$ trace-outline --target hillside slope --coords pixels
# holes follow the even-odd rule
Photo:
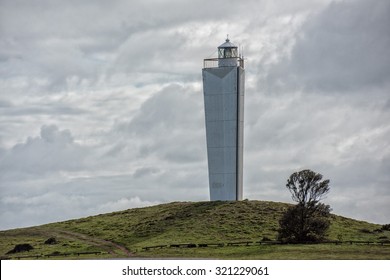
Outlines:
[[[142,247],[164,244],[189,243],[211,243],[269,239],[274,241],[277,237],[278,221],[289,204],[274,202],[245,200],[234,202],[176,202],[148,207],[132,209],[73,220],[29,228],[5,231],[0,232],[0,255],[4,255],[17,244],[24,243],[29,243],[35,248],[33,253],[27,254],[53,254],[83,252],[105,252],[113,257],[132,256],[131,252],[139,252]],[[332,221],[328,236],[329,240],[344,240],[381,241],[390,239],[390,231],[380,231],[381,226],[365,222],[332,215]],[[44,241],[53,236],[58,242],[49,246],[44,245]]]

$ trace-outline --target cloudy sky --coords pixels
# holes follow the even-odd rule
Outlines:
[[[249,199],[293,202],[284,184],[291,173],[308,168],[320,173],[331,182],[331,190],[324,202],[330,204],[334,213],[381,224],[390,222],[390,0],[331,1],[327,0],[247,0],[243,1],[115,0],[68,0],[0,0],[0,229],[23,227],[142,206],[175,201],[197,201],[209,199],[201,69],[203,59],[215,56],[217,46],[224,42],[227,33],[232,42],[242,47],[246,60],[246,77],[244,169],[244,197]]]

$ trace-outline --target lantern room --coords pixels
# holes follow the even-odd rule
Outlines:
[[[231,42],[230,41],[228,37],[225,42],[221,45],[218,48],[218,67],[222,67],[237,66],[237,59],[239,58],[238,53],[238,47]]]

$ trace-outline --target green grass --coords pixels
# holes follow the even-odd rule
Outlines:
[[[28,243],[34,247],[34,249],[28,252],[24,252],[8,255],[10,257],[33,256],[39,255],[42,258],[49,258],[42,256],[49,255],[54,255],[58,253],[63,254],[75,254],[81,252],[91,252],[102,251],[98,246],[94,246],[86,242],[72,238],[62,238],[53,232],[41,229],[40,227],[20,229],[0,232],[0,241],[1,255],[4,255],[18,244]],[[55,236],[59,240],[57,244],[52,244],[50,245],[44,244],[47,238]],[[54,256],[49,257],[53,258]]]
[[[228,247],[202,248],[177,248],[155,249],[155,251],[144,251],[138,254],[144,257],[156,257],[156,253],[159,258],[206,258],[229,259],[250,259],[297,260],[330,260],[359,259],[366,260],[373,259],[377,260],[382,259],[390,259],[390,246],[372,245],[344,245],[326,244],[304,245],[297,244],[293,245],[254,245],[250,246]]]
[[[149,207],[133,209],[29,228],[5,231],[0,232],[0,255],[4,255],[17,244],[28,243],[35,247],[32,251],[15,254],[24,256],[47,255],[56,252],[74,254],[63,258],[108,258],[127,257],[126,248],[137,256],[144,257],[183,257],[249,259],[390,259],[390,245],[336,245],[332,244],[310,245],[270,245],[212,248],[178,248],[156,249],[144,252],[141,247],[148,246],[181,243],[209,243],[241,241],[258,241],[264,238],[273,240],[277,239],[278,221],[289,204],[275,202],[257,201],[246,201],[235,202],[177,202]],[[390,231],[380,231],[380,225],[355,220],[335,215],[332,215],[331,225],[327,238],[331,240],[347,240],[376,242],[390,240]],[[44,241],[50,237],[55,237],[60,243],[53,245],[43,245]],[[76,252],[95,252],[96,250],[105,254],[99,255],[90,255],[76,256]]]

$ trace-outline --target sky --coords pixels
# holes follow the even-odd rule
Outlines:
[[[52,1],[46,0],[0,0],[0,230],[25,227],[132,208],[176,201],[209,201],[204,109],[201,71],[204,59],[216,56],[217,46],[223,43],[228,33],[231,41],[240,47],[245,58],[246,78],[244,146],[244,199],[293,202],[285,186],[288,177],[294,172],[309,168],[330,180],[330,192],[322,202],[330,205],[335,214],[381,224],[390,222],[390,0],[348,0],[340,1],[318,0],[245,0],[241,1],[117,0]]]

